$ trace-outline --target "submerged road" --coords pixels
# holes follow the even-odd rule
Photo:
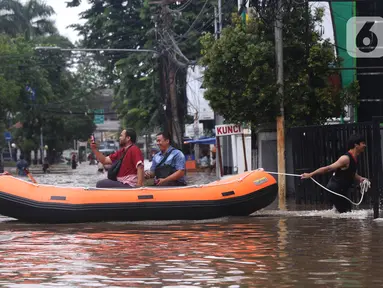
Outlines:
[[[93,223],[64,225],[34,225],[22,223],[0,216],[0,287],[27,287],[312,287],[383,287],[383,277],[381,270],[383,263],[383,219],[373,220],[371,210],[360,210],[340,215],[332,210],[279,211],[274,204],[266,209],[255,213],[249,217],[232,217],[201,221],[161,221]],[[83,163],[75,170],[68,168],[65,173],[40,175],[35,175],[37,182],[64,186],[93,186],[96,181],[107,176],[97,173],[97,167]],[[215,175],[190,173],[190,178],[199,183],[205,183],[215,180]]]

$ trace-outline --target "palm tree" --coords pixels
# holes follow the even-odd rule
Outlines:
[[[12,0],[0,0],[0,31],[9,35],[15,36],[17,34],[21,32],[22,28],[22,24],[24,21],[21,16],[22,12],[23,6],[20,2]]]
[[[25,38],[29,40],[37,36],[57,34],[57,29],[53,21],[48,18],[56,13],[51,6],[47,5],[40,0],[29,0],[24,4],[17,0],[0,0],[0,32],[2,32],[14,36],[21,33],[25,35]]]

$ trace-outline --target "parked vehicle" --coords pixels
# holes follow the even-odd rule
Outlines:
[[[110,140],[106,140],[108,141],[101,142],[99,146],[99,151],[105,155],[106,156],[108,156],[118,150],[119,147],[118,146],[116,141]]]

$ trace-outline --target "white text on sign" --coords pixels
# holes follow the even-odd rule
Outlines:
[[[231,135],[242,134],[243,132],[242,126],[233,124],[229,124],[227,125],[219,125],[215,126],[216,132],[216,136],[224,136]]]

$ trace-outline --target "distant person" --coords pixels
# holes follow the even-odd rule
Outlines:
[[[72,154],[71,161],[71,165],[72,169],[76,169],[77,167],[76,155],[74,154]]]
[[[160,150],[152,159],[152,165],[149,171],[145,172],[145,179],[154,178],[154,184],[158,186],[186,186],[185,172],[186,168],[185,163],[185,157],[183,153],[179,150],[175,148],[170,145],[170,138],[169,134],[165,132],[157,133],[157,144]]]
[[[216,171],[216,147],[214,146],[211,151],[212,152],[212,156],[210,162],[210,166],[211,172]]]
[[[29,166],[28,162],[24,159],[24,155],[20,155],[18,162],[16,164],[16,174],[20,176],[27,176],[26,172],[25,174],[25,168],[26,170]]]
[[[82,153],[82,151],[79,152],[78,161],[80,165],[82,162],[82,156],[83,158]]]
[[[322,167],[310,173],[305,173],[301,175],[301,179],[307,179],[317,175],[324,174],[330,172],[334,172],[328,183],[326,188],[339,194],[341,194],[347,197],[347,193],[349,189],[355,181],[361,183],[366,179],[357,174],[357,157],[365,151],[366,146],[365,139],[359,135],[355,134],[350,136],[348,143],[348,151],[335,162],[328,166]],[[339,213],[350,212],[352,209],[351,203],[344,198],[331,193],[330,200]]]
[[[48,159],[49,158],[45,157],[43,163],[43,172],[45,173],[49,172],[48,167],[49,169],[49,164]]]
[[[93,152],[91,152],[88,157],[89,163],[89,165],[94,165],[95,163],[95,156]]]
[[[143,186],[144,174],[144,160],[141,151],[138,146],[135,145],[137,136],[135,130],[128,128],[120,133],[120,149],[108,156],[106,156],[99,152],[95,143],[91,143],[91,148],[97,159],[104,165],[111,165],[122,158],[122,162],[115,180],[111,179],[104,179],[97,182],[96,187],[99,188],[131,188]]]
[[[201,168],[205,168],[209,167],[210,161],[209,162],[209,158],[205,153],[200,159],[200,166]]]

